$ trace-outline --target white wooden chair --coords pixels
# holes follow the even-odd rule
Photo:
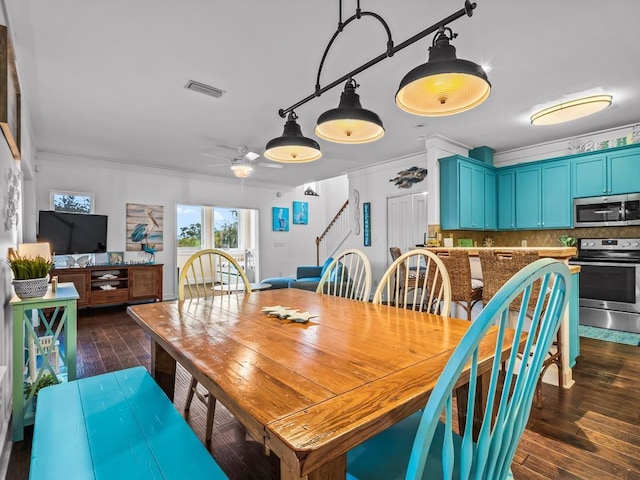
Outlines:
[[[227,294],[241,292],[251,293],[250,284],[241,265],[227,252],[216,249],[206,249],[197,252],[189,258],[180,272],[178,288],[178,299],[182,300],[190,298],[203,298],[219,294]]]
[[[244,271],[237,261],[229,253],[216,249],[205,249],[194,254],[186,262],[179,276],[178,295],[179,300],[199,299],[219,295],[233,295],[251,293],[251,287]],[[192,375],[184,409],[185,413],[189,412],[194,395],[207,406],[207,413],[205,439],[208,445],[211,441],[213,425],[215,413],[216,399],[209,391],[205,394],[197,390],[198,382]]]
[[[425,249],[414,249],[399,256],[388,268],[381,280],[374,294],[373,303],[381,303],[386,300],[388,304],[415,310],[423,310],[449,317],[451,306],[451,283],[445,266],[440,258],[432,252]]]
[[[355,249],[348,249],[338,254],[327,268],[318,285],[316,292],[348,298],[368,302],[371,290],[372,276],[370,262],[366,256],[362,251]]]

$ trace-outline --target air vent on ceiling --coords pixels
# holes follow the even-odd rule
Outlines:
[[[207,85],[193,80],[189,80],[185,87],[187,89],[191,90],[211,96],[216,98],[220,98],[225,92],[225,91],[212,86]]]

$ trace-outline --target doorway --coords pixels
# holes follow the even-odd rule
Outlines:
[[[215,248],[228,252],[243,268],[249,281],[253,283],[259,277],[258,224],[258,210],[228,207],[177,204],[176,209],[176,216],[177,236],[176,240],[177,252],[177,266],[179,272],[188,259],[199,250]]]

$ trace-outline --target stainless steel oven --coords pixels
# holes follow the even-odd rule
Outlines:
[[[622,238],[612,238],[608,239],[581,239],[578,248],[578,258],[569,262],[581,266],[579,292],[580,318],[581,324],[640,333],[640,239]]]

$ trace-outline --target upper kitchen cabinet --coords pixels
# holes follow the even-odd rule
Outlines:
[[[640,145],[632,148],[625,148],[608,153],[586,154],[572,159],[573,167],[574,185],[573,196],[577,198],[583,197],[600,196],[629,193],[634,193],[640,191],[640,151]]]
[[[569,160],[542,162],[521,167],[515,169],[515,181],[514,185],[515,197],[515,225],[517,229],[560,228],[568,228],[572,226],[571,170]]]
[[[497,193],[498,197],[497,204],[497,228],[500,230],[516,229],[515,216],[515,169],[510,168],[498,169],[497,176]]]
[[[441,228],[446,230],[465,229],[488,230],[496,229],[497,225],[496,214],[496,174],[494,168],[475,160],[456,155],[440,159],[440,218]]]

